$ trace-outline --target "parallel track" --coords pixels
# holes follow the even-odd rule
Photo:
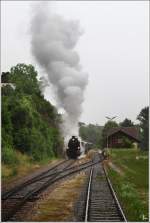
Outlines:
[[[51,183],[58,175],[58,173],[57,173],[60,169],[61,168],[63,170],[67,169],[69,166],[73,165],[75,161],[68,161],[70,160],[59,163],[58,165],[57,165],[44,172],[43,171],[43,176],[48,173],[54,174],[47,179],[45,180],[40,180],[42,175],[42,173],[30,180],[9,191],[3,195],[2,200],[2,221],[8,221],[28,200],[36,199],[37,195],[38,192],[42,192],[42,190],[46,189]]]
[[[66,161],[63,168],[61,166],[61,170],[59,169],[56,171],[51,172],[46,171],[46,172],[42,177],[42,174],[41,174],[27,182],[25,182],[21,187],[21,185],[11,191],[6,193],[3,197],[2,206],[2,221],[7,221],[12,219],[12,218],[20,209],[27,201],[31,200],[38,199],[38,195],[48,187],[54,183],[66,177],[76,173],[94,165],[101,161],[100,159],[95,162],[91,161],[84,163],[80,165],[76,165],[71,167],[69,167],[75,163],[72,161]],[[52,169],[55,170],[55,169],[56,168]]]
[[[65,161],[67,160],[62,160],[64,161],[60,162],[52,167],[45,171],[43,171],[39,174],[35,176],[30,179],[25,181],[24,183],[20,184],[17,186],[16,186],[13,188],[5,192],[2,192],[2,200],[6,200],[7,199],[15,193],[20,190],[24,187],[35,182],[39,180],[39,178],[47,175],[48,174],[54,174],[58,167],[59,169],[61,166],[62,165],[67,162]]]

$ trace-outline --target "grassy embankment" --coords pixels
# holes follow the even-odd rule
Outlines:
[[[119,200],[122,206],[128,221],[148,221],[148,179],[149,175],[148,170],[148,152],[145,152],[134,149],[112,149],[110,157],[111,155],[110,162],[112,162],[113,163],[115,168],[112,168],[111,165],[107,165],[108,174],[113,184],[113,186],[119,198]]]
[[[35,161],[28,156],[19,152],[19,151],[14,150],[12,154],[14,156],[10,156],[11,161],[9,161],[9,164],[6,164],[2,163],[2,182],[6,184],[15,181],[16,179],[20,179],[20,178],[25,176],[30,173],[31,173],[41,167],[42,167],[47,164],[53,162],[57,161],[58,159],[54,157],[45,159],[40,161]]]

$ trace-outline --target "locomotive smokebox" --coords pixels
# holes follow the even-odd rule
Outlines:
[[[80,150],[81,150],[80,146],[80,142],[76,136],[72,136],[69,141],[68,143],[68,147],[66,151],[67,155],[69,159],[77,159],[78,157],[78,155],[79,157],[81,153]]]

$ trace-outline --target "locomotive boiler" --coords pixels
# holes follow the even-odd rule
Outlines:
[[[66,151],[67,155],[69,159],[77,159],[80,155],[81,154],[80,150],[81,150],[80,146],[80,142],[76,136],[72,136],[72,138],[70,139],[68,143],[68,147]]]

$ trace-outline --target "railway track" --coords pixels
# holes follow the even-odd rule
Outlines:
[[[47,170],[18,186],[9,191],[8,191],[2,195],[2,221],[8,221],[27,201],[36,199],[37,197],[38,199],[36,191],[37,192],[41,192],[48,187],[48,183],[53,180],[58,176],[58,173],[57,173],[60,169],[64,170],[68,168],[69,166],[73,165],[75,161],[71,161],[67,160],[69,161],[64,161]],[[47,174],[52,175],[50,174],[54,174],[44,181],[44,179],[40,180],[42,176],[46,176]]]
[[[47,170],[43,171],[39,174],[38,174],[30,179],[25,181],[25,182],[18,185],[11,189],[4,192],[2,192],[2,200],[6,200],[7,199],[16,192],[20,189],[21,189],[26,186],[35,182],[41,177],[48,175],[46,174],[51,174],[56,173],[54,172],[58,169],[56,168],[60,168],[61,164],[63,166],[64,163],[66,163],[66,160],[65,160],[61,162],[60,162]]]
[[[66,161],[66,160],[58,164],[46,171],[45,171],[29,180],[28,180],[25,182],[17,186],[10,190],[3,193],[2,196],[2,200],[6,200],[14,194],[25,187],[38,181],[41,180],[48,178],[52,176],[55,176],[57,172],[57,174],[59,174],[63,172],[65,170],[71,170],[77,168],[77,165],[70,167],[69,168],[70,164],[65,169],[59,170],[61,166],[62,165],[67,162]],[[80,167],[83,167],[81,166],[87,165],[92,163],[92,159],[91,161],[81,164]],[[57,171],[58,166],[59,168]]]
[[[78,217],[77,221],[102,222],[114,222],[127,221],[116,195],[114,191],[111,183],[103,166],[101,162],[99,165],[94,165],[96,166],[91,167],[88,180],[86,186],[86,190],[84,191],[84,195],[82,198],[82,200],[84,196],[84,204],[81,200],[79,207],[80,213]],[[81,207],[83,207],[82,210],[81,209],[80,211]]]
[[[56,182],[66,177],[81,171],[96,164],[102,160],[103,159],[99,159],[95,161],[93,160],[90,161],[79,165],[72,165],[76,162],[70,160],[60,163],[52,168],[42,173],[19,186],[9,191],[8,191],[2,195],[2,221],[11,221],[15,220],[13,217],[27,201],[34,201],[34,200],[39,198],[39,194],[45,190],[51,185]]]

